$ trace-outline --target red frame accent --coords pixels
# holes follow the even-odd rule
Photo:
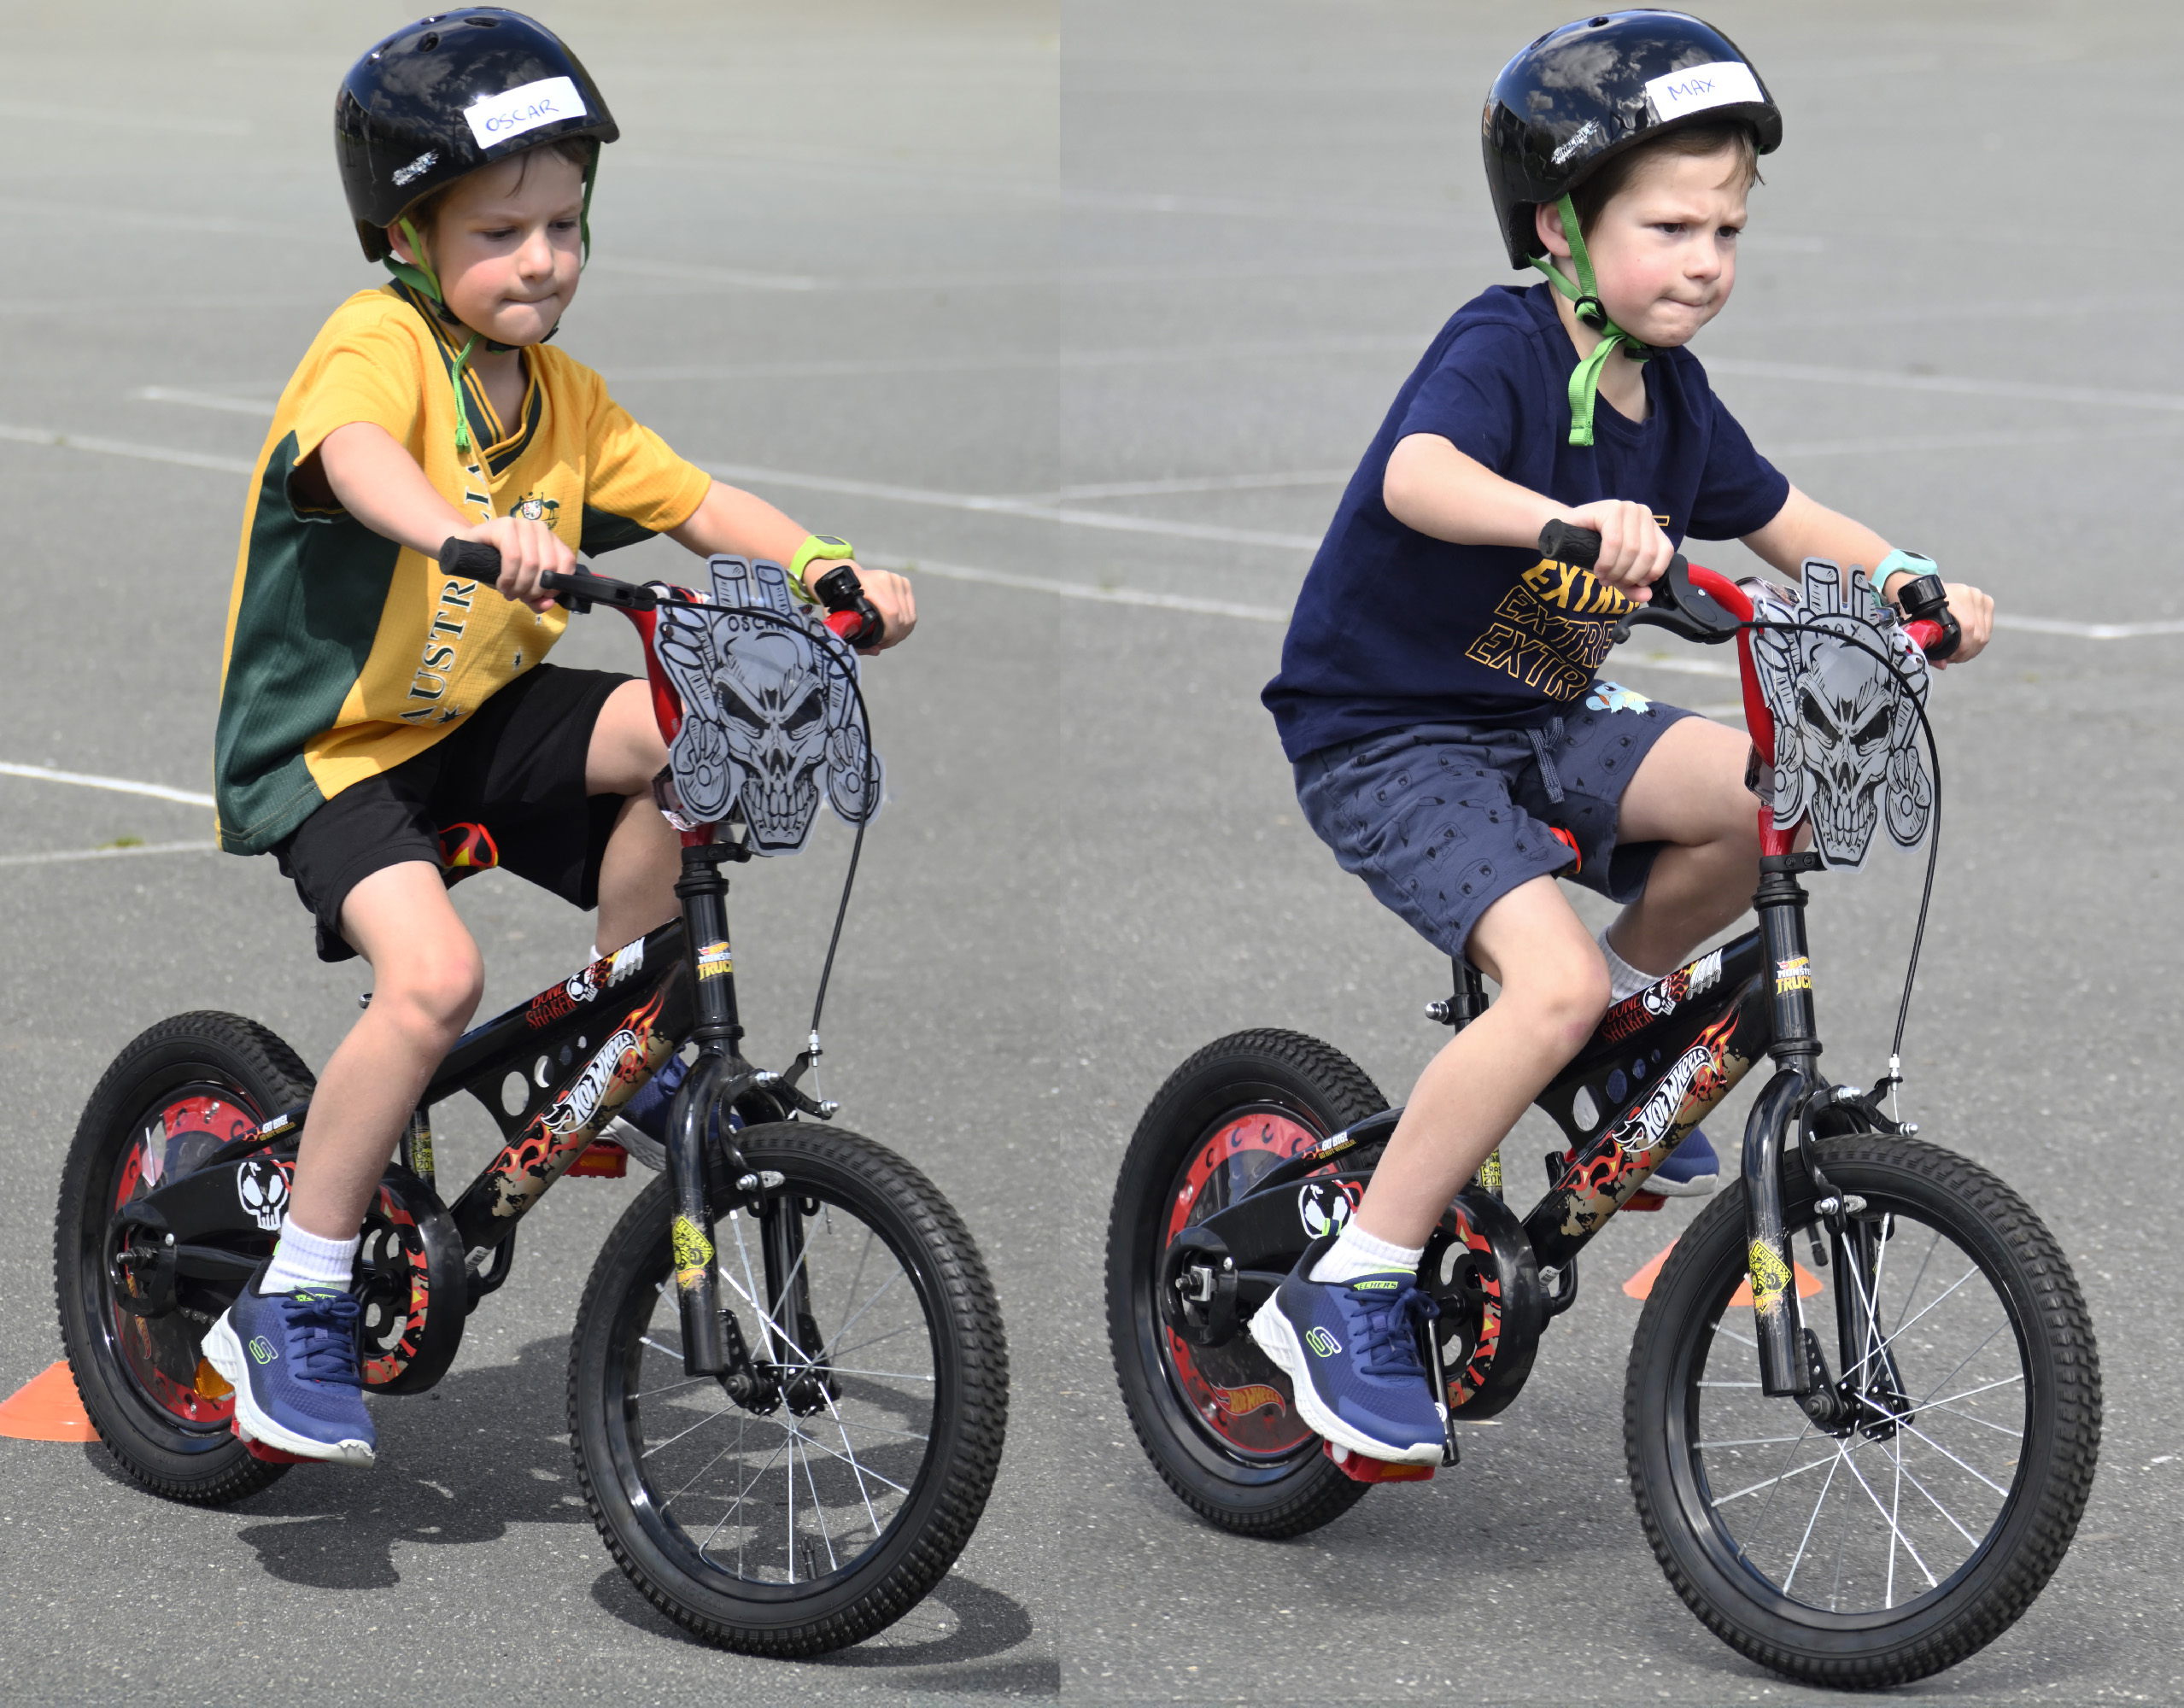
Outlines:
[[[1763,763],[1771,767],[1774,763],[1775,730],[1773,717],[1759,690],[1751,651],[1752,630],[1742,629],[1737,637],[1740,673],[1748,729]],[[1688,570],[1691,583],[1745,623],[1751,622],[1755,611],[1750,598],[1727,576],[1693,564]],[[1762,855],[1777,856],[1792,852],[1796,827],[1777,830],[1771,807],[1758,808],[1758,825]]]
[[[671,746],[682,726],[685,714],[678,694],[659,663],[653,646],[658,618],[657,610],[640,611],[619,607],[638,631],[642,641],[647,675],[656,722],[665,741]],[[683,846],[709,846],[713,839],[713,826],[706,825],[679,834]],[[691,589],[662,582],[658,584],[684,598],[695,597]]]

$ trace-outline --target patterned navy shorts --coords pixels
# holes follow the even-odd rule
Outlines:
[[[1571,711],[1530,729],[1445,722],[1385,733],[1320,750],[1295,763],[1296,789],[1305,818],[1347,870],[1361,876],[1378,898],[1446,954],[1460,956],[1476,922],[1490,904],[1536,877],[1561,874],[1621,904],[1641,896],[1660,843],[1617,844],[1620,798],[1652,746],[1672,723],[1693,714],[1600,681]]]

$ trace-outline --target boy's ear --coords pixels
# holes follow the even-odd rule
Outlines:
[[[1571,245],[1564,231],[1560,210],[1555,203],[1535,204],[1534,214],[1537,235],[1549,254],[1559,259],[1569,259],[1572,254]]]
[[[401,260],[413,266],[418,260],[400,226],[397,225],[385,228],[386,237],[392,252]]]

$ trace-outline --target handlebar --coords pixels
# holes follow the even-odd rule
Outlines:
[[[853,648],[876,647],[885,635],[884,620],[865,596],[853,569],[843,563],[813,583],[813,589],[829,611],[825,626]],[[547,573],[541,577],[541,589],[556,595],[557,603],[579,615],[600,603],[635,613],[657,610],[660,597],[653,588],[583,571]],[[438,561],[446,573],[492,583],[498,581],[502,567],[500,552],[489,544],[450,537],[442,546]]]
[[[1618,639],[1627,638],[1629,628],[1640,623],[1663,628],[1682,637],[1702,643],[1717,643],[1733,639],[1753,612],[1748,599],[1725,577],[1692,564],[1678,552],[1659,579],[1650,584],[1650,601],[1631,610],[1619,622]],[[1537,541],[1542,554],[1557,562],[1590,570],[1597,564],[1601,535],[1558,520],[1547,524]]]
[[[1617,639],[1625,639],[1631,625],[1660,626],[1683,638],[1707,644],[1731,640],[1754,612],[1748,598],[1724,576],[1690,564],[1679,552],[1660,578],[1650,585],[1650,602],[1633,608],[1620,622]],[[1957,651],[1962,630],[1949,610],[1940,576],[1929,574],[1903,586],[1898,596],[1907,635],[1934,661],[1946,660]],[[1597,564],[1601,535],[1558,519],[1543,527],[1537,543],[1541,554],[1557,562],[1590,570]]]

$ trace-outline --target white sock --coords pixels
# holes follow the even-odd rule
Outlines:
[[[595,962],[601,958],[600,949],[594,941],[590,946],[589,952],[589,962]]]
[[[1400,1270],[1414,1273],[1423,1256],[1423,1248],[1411,1249],[1399,1247],[1364,1232],[1354,1218],[1345,1224],[1336,1241],[1320,1259],[1307,1279],[1315,1283],[1342,1283],[1377,1272]]]
[[[1603,928],[1596,939],[1605,958],[1611,981],[1611,1003],[1620,1003],[1654,983],[1666,974],[1645,972],[1636,968],[1624,959],[1609,943],[1607,928]]]
[[[353,1281],[354,1261],[360,1246],[360,1236],[344,1240],[330,1240],[315,1236],[284,1220],[272,1261],[260,1290],[263,1293],[291,1293],[307,1289],[348,1291]]]

